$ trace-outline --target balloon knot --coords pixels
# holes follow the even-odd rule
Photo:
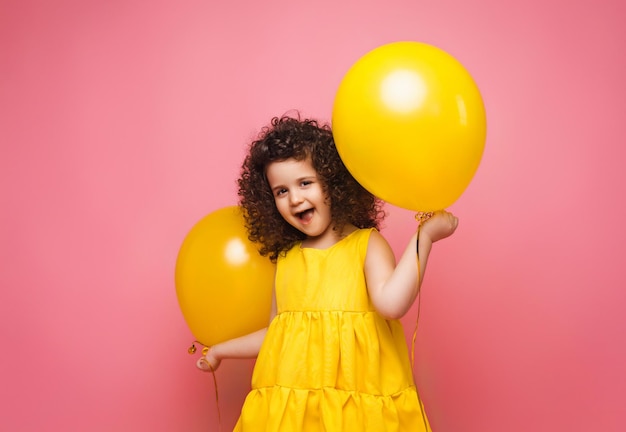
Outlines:
[[[415,218],[419,226],[425,222],[432,217],[434,213],[432,212],[421,212],[421,211],[416,213]]]

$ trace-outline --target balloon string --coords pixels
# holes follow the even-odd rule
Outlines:
[[[434,214],[431,212],[418,212],[415,216],[418,224],[416,236],[416,252],[417,274],[417,293],[416,297],[417,305],[417,313],[415,325],[412,338],[411,351],[411,362],[412,370],[414,370],[415,364],[415,360],[416,340],[421,308],[421,284],[420,286],[421,273],[419,255],[419,237],[421,229],[423,223],[430,218]],[[416,385],[415,384],[416,393],[420,409],[425,431],[431,431],[427,421],[423,405]]]
[[[412,338],[411,351],[411,364],[414,368],[415,358],[416,340],[419,320],[421,307],[421,290],[418,286],[418,290],[416,298],[417,302],[417,314],[413,334]],[[416,255],[418,284],[419,286],[420,272],[420,268],[419,257],[420,256]],[[419,237],[419,229],[418,231],[418,239]]]
[[[420,269],[419,254],[416,254],[417,268],[417,276],[418,292],[416,297],[417,301],[417,314],[412,338],[411,351],[411,361],[412,371],[415,367],[415,358],[416,340],[421,307],[421,290],[419,285],[420,281]],[[416,393],[421,414],[424,425],[425,431],[430,431],[426,418],[423,406],[416,383],[415,387],[416,389]],[[416,248],[420,247],[419,246],[419,227],[418,225],[417,238],[417,244]]]
[[[206,362],[210,368],[211,374],[213,378],[215,393],[215,397],[216,407],[218,418],[218,431],[221,432],[222,430],[221,413],[219,403],[219,399],[218,386],[215,371],[211,365],[207,362]]]
[[[416,245],[417,280],[417,293],[416,297],[417,305],[417,315],[412,339],[411,352],[411,364],[414,368],[416,340],[419,320],[421,309],[421,287],[420,285],[421,273],[419,255],[419,240],[422,224],[432,217],[433,212],[419,212],[414,216],[417,222]]]
[[[221,413],[219,403],[219,396],[218,387],[215,370],[210,363],[206,360],[204,356],[208,353],[209,347],[205,346],[202,350],[202,354],[203,356],[200,360],[201,363],[206,365],[210,371],[213,378],[215,393],[215,397],[216,407],[218,419],[218,431],[221,432],[222,430]],[[194,354],[196,351],[195,343],[202,345],[199,341],[195,341],[192,345],[188,350],[188,354]]]

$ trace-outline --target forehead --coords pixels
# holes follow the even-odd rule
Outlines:
[[[306,177],[316,176],[316,172],[309,157],[302,160],[297,160],[293,158],[283,160],[272,162],[266,168],[266,176],[270,185],[273,185],[281,183],[287,183]]]

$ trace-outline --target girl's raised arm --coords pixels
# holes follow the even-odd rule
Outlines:
[[[371,234],[368,246],[364,270],[369,294],[375,307],[380,314],[388,319],[398,319],[404,316],[416,299],[426,268],[431,248],[433,243],[449,236],[454,232],[458,224],[458,219],[453,215],[445,211],[438,211],[422,225],[419,238],[419,282],[418,277],[416,250],[417,233],[412,236],[399,262],[395,266],[395,257],[389,245],[382,235],[375,231]]]

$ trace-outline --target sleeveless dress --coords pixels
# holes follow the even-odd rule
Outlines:
[[[383,319],[375,310],[369,299],[363,269],[371,229],[361,229],[353,232],[327,249],[302,248],[299,243],[278,259],[275,281],[277,312],[268,329],[256,363],[252,378],[252,389],[246,398],[235,431],[374,431],[378,432],[405,431],[431,431],[415,388],[404,332],[399,321]]]

